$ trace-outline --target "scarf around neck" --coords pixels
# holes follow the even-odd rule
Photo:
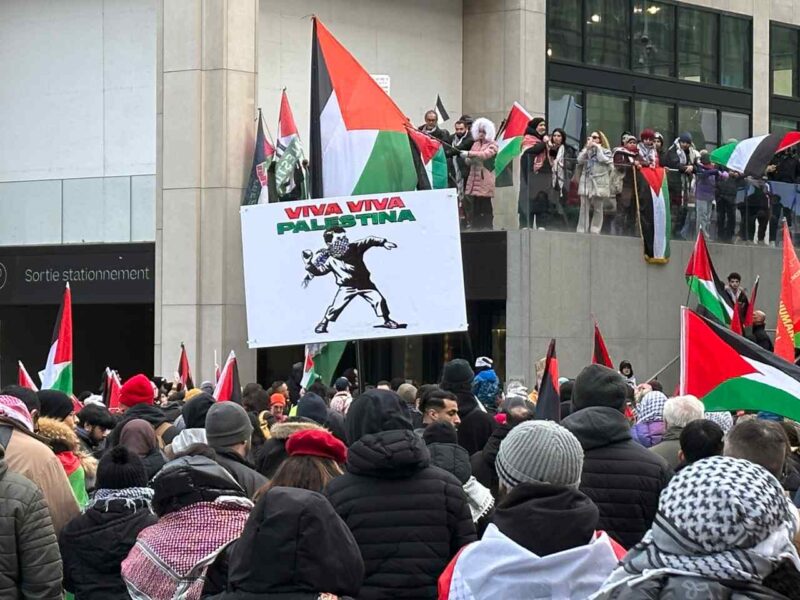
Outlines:
[[[135,509],[142,507],[146,507],[152,511],[151,504],[154,494],[153,488],[145,487],[132,487],[121,489],[111,489],[101,488],[96,490],[86,509],[93,508],[107,511],[109,503],[113,501],[123,501],[127,508]]]

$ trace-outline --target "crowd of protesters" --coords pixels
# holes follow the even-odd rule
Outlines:
[[[503,385],[487,356],[472,364],[459,358],[444,364],[439,382],[418,386],[399,378],[362,388],[355,369],[345,370],[330,388],[319,380],[303,390],[297,365],[286,382],[245,385],[239,401],[216,402],[208,382],[195,389],[168,388],[139,374],[122,384],[120,414],[110,414],[100,397],[84,393],[81,408],[62,392],[8,386],[0,395],[0,561],[0,592],[3,598],[60,599],[65,591],[77,599],[382,599],[597,598],[608,599],[705,598],[800,599],[800,559],[797,552],[800,467],[797,424],[770,413],[705,412],[702,402],[691,396],[668,397],[657,380],[637,384],[632,363],[623,360],[618,371],[597,364],[584,368],[574,380],[560,379],[561,423],[535,419],[538,392],[515,380]]]
[[[700,228],[714,241],[780,245],[778,230],[782,217],[792,224],[794,209],[781,202],[781,193],[796,193],[795,185],[800,183],[800,164],[795,148],[776,154],[761,178],[751,177],[712,163],[708,149],[696,149],[692,134],[684,131],[669,145],[661,133],[647,127],[638,134],[623,132],[616,147],[602,130],[591,131],[582,146],[561,128],[549,129],[544,117],[535,117],[528,123],[521,148],[517,210],[519,227],[585,233],[639,236],[636,170],[645,165],[666,167],[671,211],[672,239],[693,240]],[[464,115],[456,121],[454,134],[439,126],[437,112],[429,111],[420,130],[443,142],[448,160],[448,185],[457,189],[460,202],[462,228],[476,230],[491,230],[494,226],[494,200],[497,186],[494,164],[499,149],[496,139],[496,126],[488,119]],[[499,174],[508,186],[511,182],[510,173]],[[791,189],[774,184],[791,184]]]

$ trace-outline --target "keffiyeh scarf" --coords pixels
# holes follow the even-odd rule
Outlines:
[[[663,417],[664,407],[667,400],[666,395],[661,392],[655,391],[650,391],[644,395],[642,399],[634,410],[636,419],[636,423],[642,423],[658,421],[663,421]]]
[[[785,497],[778,481],[763,468],[745,460],[716,456],[696,462],[682,470],[673,478],[660,497],[659,508],[652,526],[641,542],[632,548],[606,583],[604,591],[624,583],[634,586],[639,579],[677,572],[711,579],[761,583],[781,559],[787,558],[797,566],[800,562],[792,540],[797,529],[796,514]]]
[[[108,510],[108,504],[113,501],[124,501],[128,507],[132,508],[145,507],[150,508],[154,493],[153,489],[146,487],[132,487],[121,489],[111,489],[101,488],[96,490],[86,508],[88,509],[94,507],[100,510]]]
[[[724,411],[720,411],[716,412],[705,412],[705,418],[718,424],[722,429],[725,434],[733,427],[734,423],[732,415],[728,412]]]

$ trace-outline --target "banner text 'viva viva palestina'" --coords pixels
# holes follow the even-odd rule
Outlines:
[[[378,199],[370,199],[347,201],[343,210],[342,203],[336,202],[313,204],[284,208],[284,212],[289,220],[277,223],[277,233],[281,235],[288,233],[298,233],[314,231],[321,231],[335,227],[349,228],[357,226],[376,225],[416,221],[413,212],[407,208],[400,197],[395,196]]]

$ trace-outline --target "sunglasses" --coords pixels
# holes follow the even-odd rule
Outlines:
[[[595,139],[599,140],[600,138],[600,136],[598,135],[591,135],[590,137],[591,139]]]

